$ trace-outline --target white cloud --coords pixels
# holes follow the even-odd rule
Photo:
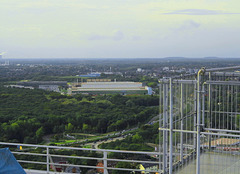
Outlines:
[[[200,9],[186,9],[182,10],[175,10],[171,12],[165,13],[162,14],[169,15],[174,15],[172,14],[179,15],[229,15],[240,14],[240,13],[224,12],[225,11],[216,10]]]
[[[176,28],[177,31],[181,31],[195,29],[199,28],[201,25],[201,24],[192,20],[186,20],[188,21],[184,21],[184,23],[178,28]]]

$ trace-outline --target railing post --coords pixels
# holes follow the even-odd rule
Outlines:
[[[184,118],[183,113],[183,106],[184,102],[183,93],[183,85],[181,82],[181,89],[180,87],[181,92],[180,90],[181,96],[180,94],[181,99],[179,100],[181,100],[180,104],[181,104],[180,108],[181,118],[181,124],[180,122],[181,126],[181,130],[182,130],[183,130],[184,123],[183,120],[183,116]],[[181,131],[180,135],[180,160],[183,164],[183,132]]]
[[[208,103],[208,107],[209,113],[207,121],[208,121],[207,126],[209,128],[211,128],[211,124],[212,110],[212,86],[210,83],[208,86],[208,96],[209,94]],[[211,150],[211,135],[208,135],[208,149]],[[213,80],[212,79],[211,76],[211,72],[209,72],[209,81]]]
[[[162,89],[163,91],[162,86],[162,85],[160,82],[159,89],[159,128],[161,128],[163,115],[162,108]],[[159,150],[158,148],[159,152],[159,173],[162,173],[160,172],[162,168],[163,170],[163,166],[161,160],[161,150],[162,146],[160,145],[161,143],[161,134],[159,129]]]
[[[204,128],[205,126],[205,87],[203,83],[202,88],[202,124]]]
[[[202,90],[201,92],[202,80],[202,76],[204,72],[204,69],[202,69],[198,71],[198,77],[197,75],[198,80],[197,85],[197,147],[196,164],[196,174],[200,174],[200,149],[201,151],[200,137],[201,121],[201,96]]]
[[[107,152],[105,150],[103,155],[104,167],[104,174],[108,174],[107,165]]]
[[[168,94],[167,87],[167,86],[164,82],[163,87],[163,128],[167,128],[167,92]],[[164,171],[163,173],[165,174],[167,170],[167,145],[168,147],[167,138],[167,132],[165,129],[163,132],[163,171]]]
[[[49,147],[47,147],[47,174],[49,174]]]
[[[197,131],[197,84],[194,84],[194,126],[193,130],[196,131]],[[197,148],[197,141],[196,143],[197,139],[197,135],[196,134],[193,135],[194,137],[193,136],[194,140],[193,142],[194,146],[195,151]]]
[[[170,78],[170,85],[169,83],[170,87],[170,105],[169,120],[170,118],[169,125],[170,130],[169,137],[169,174],[172,174],[173,166],[173,157],[172,159],[173,155],[173,93],[172,95],[173,89],[172,78]]]

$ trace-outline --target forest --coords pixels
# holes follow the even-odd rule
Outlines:
[[[143,124],[158,114],[158,104],[159,100],[157,96],[137,95],[121,96],[123,95],[102,95],[94,96],[77,94],[79,95],[72,96],[62,95],[58,93],[35,89],[34,90],[13,88],[0,87],[0,104],[1,108],[0,113],[0,141],[11,142],[36,143],[40,143],[44,140],[41,138],[45,135],[63,133],[81,132],[86,133],[96,133],[100,134],[110,132],[122,130]]]

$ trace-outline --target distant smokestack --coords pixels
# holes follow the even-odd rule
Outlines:
[[[0,59],[2,59],[4,54],[5,54],[5,52],[1,52],[3,53],[0,53]]]

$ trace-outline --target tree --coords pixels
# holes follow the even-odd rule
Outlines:
[[[143,142],[143,137],[137,133],[138,134],[135,134],[132,138],[133,142],[135,143],[139,143]]]
[[[74,126],[70,123],[68,123],[65,127],[65,131],[68,132],[72,132],[74,128]]]
[[[44,136],[44,131],[43,127],[40,127],[36,132],[36,134],[37,142],[41,142],[42,140],[43,134]]]
[[[157,82],[149,82],[147,85],[150,87],[156,88],[157,86]]]
[[[116,166],[114,167],[119,168],[123,168],[127,169],[125,168],[132,169],[134,168],[134,166],[130,164],[132,163],[126,162],[118,162]],[[131,172],[129,171],[125,171],[117,170],[113,170],[113,174],[128,174]]]
[[[89,128],[89,125],[84,123],[82,129],[85,133]]]

